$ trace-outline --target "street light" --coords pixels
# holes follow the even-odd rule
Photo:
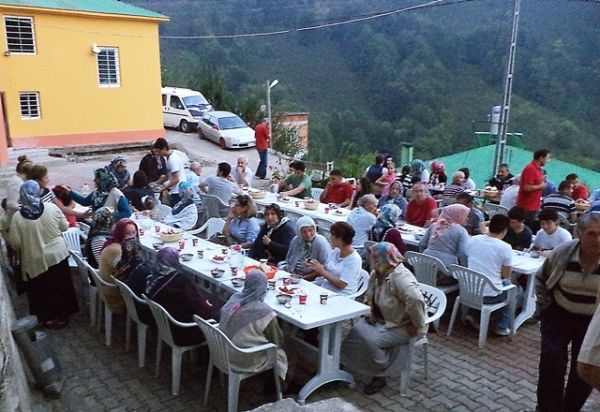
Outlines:
[[[269,148],[272,148],[272,131],[271,110],[271,99],[270,94],[271,88],[277,85],[278,84],[278,80],[276,79],[271,82],[268,80],[266,84],[267,90],[267,116],[269,120],[268,130],[269,132]]]

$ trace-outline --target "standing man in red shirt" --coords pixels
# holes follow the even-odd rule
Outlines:
[[[320,202],[328,204],[335,204],[341,207],[345,207],[349,205],[353,194],[353,187],[348,183],[344,182],[343,176],[341,171],[337,169],[333,169],[330,173],[328,182],[320,197]]]
[[[266,179],[268,158],[269,140],[269,130],[268,123],[270,119],[266,118],[256,126],[255,131],[256,149],[259,155],[260,162],[257,168],[255,176],[261,179]]]
[[[537,220],[537,215],[541,205],[541,200],[542,194],[546,187],[546,182],[543,174],[542,167],[550,160],[550,151],[545,149],[535,151],[533,159],[523,170],[521,173],[519,190],[516,202],[516,206],[522,207],[527,211],[525,223],[535,234],[538,225]]]

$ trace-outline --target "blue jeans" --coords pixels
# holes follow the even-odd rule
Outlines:
[[[267,169],[268,151],[267,149],[263,150],[261,150],[257,149],[259,156],[260,161],[255,174],[256,177],[263,179],[266,177]]]
[[[500,330],[507,329],[510,325],[510,306],[508,305],[500,309],[500,313],[499,318],[496,322],[495,329]],[[483,302],[485,304],[491,304],[500,303],[506,301],[508,297],[507,291],[504,291],[498,295],[494,296],[488,296],[484,297]]]
[[[553,303],[541,312],[541,350],[539,368],[539,377],[537,391],[538,412],[551,411],[579,411],[584,404],[593,389],[580,378],[576,370],[576,362],[582,342],[592,317],[590,316],[574,314],[562,308],[557,303]],[[570,355],[571,361],[567,384],[565,390],[565,375],[569,358],[569,342],[572,346]]]

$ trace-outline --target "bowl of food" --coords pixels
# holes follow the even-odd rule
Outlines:
[[[235,277],[231,279],[232,285],[237,288],[239,287],[243,287],[245,283],[245,279],[240,277]]]
[[[220,278],[224,275],[225,271],[224,269],[223,269],[216,268],[211,270],[211,275],[215,278]]]
[[[303,202],[304,204],[304,208],[308,210],[317,210],[319,206],[320,202],[317,201],[313,199],[308,199]]]
[[[299,284],[303,278],[303,276],[295,274],[292,274],[290,277],[290,283],[293,284]]]
[[[211,261],[215,263],[220,264],[224,263],[228,260],[226,255],[216,255],[212,257],[211,256]]]
[[[165,246],[164,242],[155,242],[153,243],[152,244],[153,248],[157,251],[161,249]]]
[[[275,276],[277,272],[277,268],[273,266],[269,265],[265,263],[261,263],[260,265],[253,265],[247,266],[243,268],[244,273],[247,274],[252,270],[259,270],[263,271],[266,275],[268,279],[273,279]]]
[[[179,256],[182,261],[190,261],[192,260],[194,255],[190,253],[184,253]]]
[[[266,191],[257,189],[250,189],[249,188],[248,193],[252,198],[257,199],[262,199],[266,197]]]
[[[277,296],[276,294],[276,298],[279,304],[286,304],[290,302],[292,298],[292,296],[285,294],[278,294]]]
[[[179,228],[169,228],[167,229],[163,229],[160,234],[160,238],[162,242],[167,243],[171,243],[179,241],[183,236],[183,230]]]

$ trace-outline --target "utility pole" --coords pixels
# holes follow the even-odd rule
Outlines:
[[[507,132],[513,83],[516,48],[518,31],[521,0],[514,0],[513,13],[513,19],[511,39],[507,69],[505,80],[503,99],[500,112],[499,127],[496,143],[495,159],[493,169],[493,176],[496,175],[499,167],[504,161],[504,154],[506,143]]]

